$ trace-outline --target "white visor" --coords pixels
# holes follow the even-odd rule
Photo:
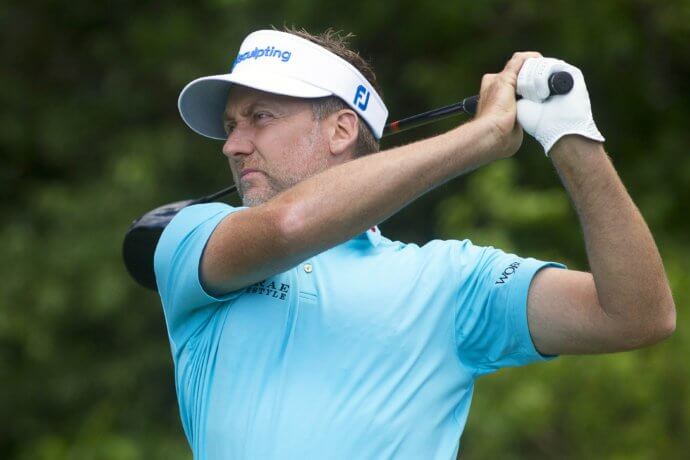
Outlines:
[[[245,38],[230,73],[199,78],[187,84],[180,94],[178,101],[178,109],[185,123],[194,131],[204,136],[221,140],[226,140],[223,117],[230,87],[233,83],[276,94],[304,98],[316,98],[334,95],[339,97],[365,121],[377,139],[381,138],[388,113],[383,101],[371,85],[353,65],[322,47],[308,40],[289,33],[271,30],[261,30],[252,33]]]

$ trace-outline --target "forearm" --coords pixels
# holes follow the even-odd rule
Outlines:
[[[626,190],[601,144],[578,136],[565,136],[551,150],[550,156],[576,208],[582,227],[589,264],[595,283],[600,305],[607,315],[620,323],[623,328],[633,329],[646,335],[656,335],[659,328],[673,328],[668,324],[675,321],[675,310],[669,286],[658,250],[648,227]]]
[[[517,151],[522,141],[522,131],[516,123],[515,81],[521,64],[531,53],[516,53],[500,74],[486,74],[482,79],[479,102],[474,120],[444,134],[408,145],[369,155],[331,167],[303,180],[266,201],[246,211],[230,214],[216,227],[205,248],[200,269],[202,283],[210,292],[221,293],[233,291],[286,270],[299,262],[350,239],[384,220],[427,191],[459,175],[500,158],[509,157]],[[252,130],[244,130],[229,138],[224,148],[230,156],[241,152],[248,156],[255,136]],[[324,138],[331,142],[343,140],[332,132]],[[261,128],[269,134],[270,124]]]
[[[489,161],[487,152],[490,148],[489,129],[480,121],[472,121],[439,136],[366,156],[330,168],[303,181],[275,197],[271,205],[287,210],[284,227],[290,252],[301,257],[308,257],[345,241],[388,218],[400,209],[427,191],[463,173],[478,167]]]

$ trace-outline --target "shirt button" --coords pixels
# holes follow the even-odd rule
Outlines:
[[[305,272],[307,273],[311,273],[313,271],[313,267],[312,264],[308,263],[306,263],[303,267]]]

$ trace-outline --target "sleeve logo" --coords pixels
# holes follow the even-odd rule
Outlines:
[[[499,278],[495,283],[496,285],[501,284],[505,284],[509,277],[514,274],[517,269],[520,265],[520,262],[514,262],[504,269]]]

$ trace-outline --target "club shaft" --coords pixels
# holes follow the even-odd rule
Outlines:
[[[211,202],[216,200],[237,190],[236,185],[233,185],[207,196],[202,197],[196,200],[195,200],[194,204],[198,204]]]
[[[471,115],[475,115],[479,99],[479,95],[473,95],[464,99],[460,102],[415,115],[390,123],[385,126],[383,133],[384,137],[434,122],[460,113],[465,113]],[[560,71],[551,74],[548,79],[548,84],[551,96],[567,94],[571,90],[574,83],[572,77],[568,72]]]
[[[410,129],[425,125],[460,113],[465,113],[472,114],[468,107],[470,99],[477,96],[473,96],[464,99],[463,101],[415,115],[396,121],[390,123],[385,126],[382,137],[386,137]]]

